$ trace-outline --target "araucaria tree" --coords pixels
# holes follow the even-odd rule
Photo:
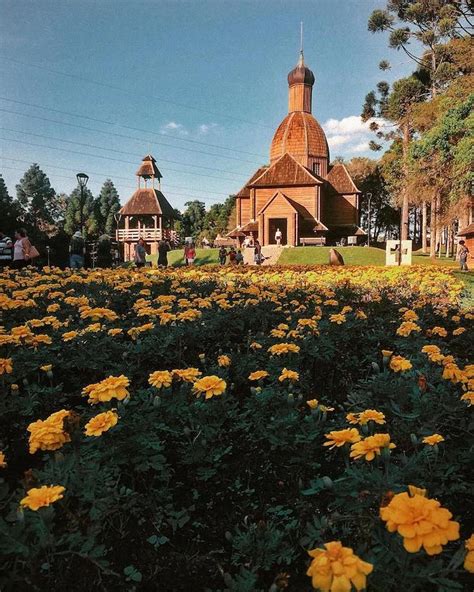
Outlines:
[[[108,178],[103,185],[100,193],[96,201],[95,214],[97,222],[98,233],[112,236],[115,228],[115,220],[114,215],[117,214],[120,208],[120,198],[113,182]]]
[[[85,187],[83,191],[83,201],[81,204],[81,190],[78,185],[71,193],[67,201],[64,230],[69,234],[71,234],[80,229],[82,219],[83,225],[83,231],[85,236],[93,235],[97,233],[97,221],[95,215],[95,205],[94,198],[90,190]]]
[[[61,212],[57,202],[55,190],[51,186],[49,179],[37,164],[33,164],[25,173],[16,188],[18,201],[25,214],[25,222],[35,226],[48,234],[56,231],[55,225],[61,217]]]

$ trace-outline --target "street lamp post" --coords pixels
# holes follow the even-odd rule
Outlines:
[[[368,201],[368,209],[367,213],[368,221],[367,220],[368,227],[368,231],[367,246],[371,247],[370,246],[370,242],[371,222],[371,206],[372,192],[371,194],[370,192],[366,194]]]
[[[89,179],[88,175],[84,173],[78,173],[76,176],[80,189],[81,196],[80,199],[80,231],[83,235],[83,231],[84,219],[83,221],[84,214],[83,209],[84,211],[84,190],[86,186]]]

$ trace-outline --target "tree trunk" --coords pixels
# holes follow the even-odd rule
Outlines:
[[[447,259],[451,257],[451,253],[452,231],[452,224],[449,224],[447,228],[446,247],[446,251],[445,255]]]
[[[434,195],[431,200],[430,215],[430,257],[436,257],[437,228],[436,211],[436,198]]]
[[[408,154],[410,137],[408,121],[403,124],[403,139],[402,146],[403,168],[403,182],[402,197],[401,220],[401,240],[408,240],[409,220],[409,203],[407,186],[408,172]]]
[[[427,250],[427,202],[423,200],[422,209],[422,233],[421,231],[422,237],[422,253],[426,254]]]

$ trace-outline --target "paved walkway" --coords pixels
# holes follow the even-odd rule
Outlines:
[[[262,252],[263,260],[262,265],[264,266],[273,265],[277,263],[281,253],[283,247],[275,245],[270,245],[262,247]],[[253,247],[244,249],[244,264],[255,265],[254,260],[254,251]]]

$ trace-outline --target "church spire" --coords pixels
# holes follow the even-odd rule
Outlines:
[[[312,90],[315,80],[314,75],[310,69],[305,65],[303,49],[303,22],[301,22],[300,29],[300,54],[298,62],[295,68],[288,74],[289,94],[289,113],[297,111],[302,111],[311,113],[312,105]]]
[[[303,41],[303,21],[301,21],[300,26],[300,54],[298,62],[298,67],[304,67],[304,60]]]

